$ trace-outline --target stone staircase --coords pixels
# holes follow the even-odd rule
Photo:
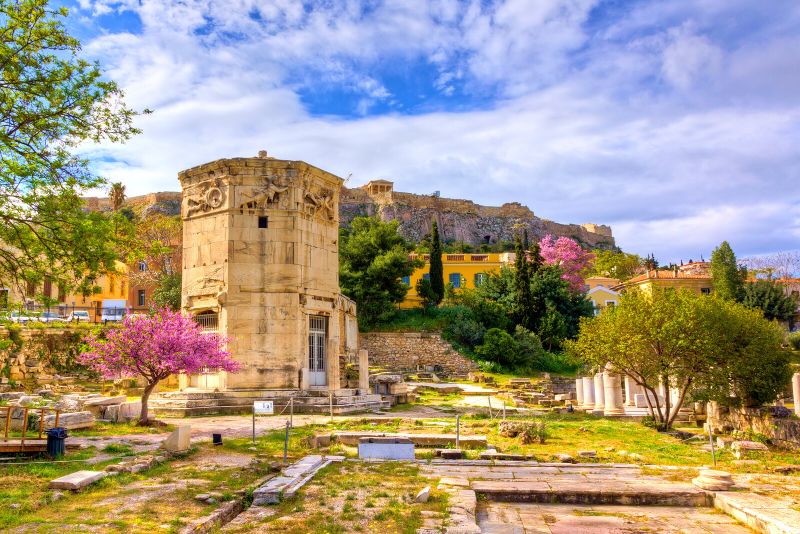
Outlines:
[[[391,404],[379,395],[356,389],[342,389],[331,391],[269,390],[228,390],[219,392],[204,391],[187,389],[182,391],[160,393],[153,396],[149,403],[150,411],[158,416],[181,417],[196,415],[217,415],[252,414],[253,401],[273,401],[275,414],[285,413],[308,414],[331,414],[338,415],[379,410],[389,408]]]

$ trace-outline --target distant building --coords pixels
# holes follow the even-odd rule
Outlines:
[[[503,266],[513,266],[515,259],[515,254],[510,252],[504,253],[458,253],[442,254],[443,274],[445,284],[452,284],[455,289],[474,288],[480,286],[490,273],[498,273]],[[403,279],[403,283],[410,287],[405,298],[400,304],[400,308],[413,308],[421,306],[421,300],[416,291],[416,285],[420,279],[429,277],[430,267],[430,254],[413,254],[409,256],[414,259],[419,258],[425,260],[425,265],[417,270],[410,276]]]
[[[701,294],[710,294],[712,290],[710,267],[710,262],[692,262],[669,270],[650,270],[610,288],[615,291],[623,291],[635,287],[645,292],[650,292],[654,289],[686,289]]]
[[[619,285],[621,283],[618,279],[607,277],[596,276],[587,278],[585,281],[588,287],[587,296],[593,303],[595,315],[597,315],[603,310],[607,308],[612,307],[618,304],[620,293],[611,288]]]

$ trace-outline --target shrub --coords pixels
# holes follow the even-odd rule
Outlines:
[[[517,343],[512,336],[505,331],[496,328],[492,328],[487,331],[484,337],[484,343],[475,349],[476,353],[489,361],[496,362],[502,366],[511,367],[515,366],[519,360],[519,348]]]
[[[449,323],[444,332],[445,337],[451,340],[471,348],[478,346],[483,342],[486,331],[485,327],[481,324],[473,319],[462,313]]]
[[[788,338],[789,346],[794,350],[800,350],[800,331],[798,331],[793,333],[789,334]]]
[[[537,420],[535,421],[501,421],[498,426],[498,430],[499,434],[505,437],[519,437],[523,444],[530,444],[535,443],[544,444],[548,436],[544,421]]]

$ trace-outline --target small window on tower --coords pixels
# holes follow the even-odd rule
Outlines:
[[[259,216],[258,219],[258,228],[268,228],[268,217],[266,216]]]

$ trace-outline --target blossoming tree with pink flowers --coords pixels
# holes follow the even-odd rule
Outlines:
[[[239,366],[225,349],[227,339],[215,333],[204,333],[196,322],[178,312],[163,309],[151,316],[127,316],[119,328],[108,330],[104,340],[92,334],[85,339],[90,349],[79,356],[78,361],[107,378],[142,376],[147,382],[142,395],[142,406],[139,424],[148,424],[148,399],[158,382],[171,375],[183,372],[191,374],[206,370],[220,370],[235,372]]]
[[[594,258],[594,254],[583,250],[577,242],[567,237],[560,237],[556,239],[551,235],[546,235],[540,242],[540,253],[546,264],[559,266],[563,273],[562,278],[568,282],[571,290],[579,293],[585,289],[584,274]]]

